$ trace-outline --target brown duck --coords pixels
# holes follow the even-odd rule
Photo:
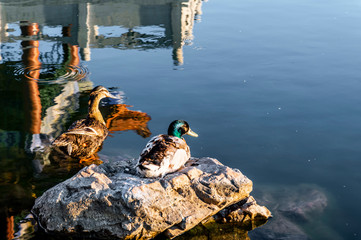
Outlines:
[[[109,92],[105,87],[101,86],[97,86],[91,91],[90,95],[89,102],[88,114],[86,118],[77,121],[72,124],[67,131],[63,133],[55,139],[52,143],[52,147],[57,150],[73,158],[81,159],[85,159],[91,157],[101,146],[103,142],[107,136],[109,132],[107,128],[104,120],[101,113],[98,108],[100,100],[106,97],[113,98],[118,98],[109,93]]]

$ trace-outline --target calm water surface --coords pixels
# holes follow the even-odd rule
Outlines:
[[[123,97],[117,104],[129,104],[131,122],[108,137],[99,155],[111,160],[121,157],[137,157],[151,135],[164,133],[172,119],[186,119],[200,138],[186,138],[194,157],[211,156],[232,167],[237,168],[254,181],[254,195],[274,212],[274,218],[265,225],[250,232],[249,236],[254,240],[266,235],[272,240],[291,235],[294,228],[301,233],[299,239],[361,239],[361,190],[361,27],[361,1],[312,1],[216,0],[204,1],[156,0],[149,3],[142,1],[65,1],[61,3],[50,1],[0,1],[0,100],[1,104],[0,135],[0,162],[1,240],[9,236],[9,230],[30,210],[35,198],[48,188],[74,174],[83,166],[54,166],[44,161],[41,153],[48,143],[75,120],[85,116],[87,109],[87,93],[93,86],[102,85]],[[327,197],[327,201],[302,220],[290,217],[286,218],[291,230],[279,236],[278,221],[285,219],[277,205],[288,204],[283,200],[291,195],[301,199],[307,189],[315,189]],[[139,121],[136,109],[144,113]],[[272,202],[267,201],[267,195],[272,195]]]

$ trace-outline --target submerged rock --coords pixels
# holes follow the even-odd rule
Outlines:
[[[317,219],[325,209],[328,204],[327,196],[323,189],[315,185],[310,185],[303,184],[295,186],[291,186],[263,187],[261,191],[257,190],[258,201],[268,206],[272,210],[274,217],[267,225],[250,233],[251,238],[263,240],[293,239],[296,240],[308,240],[313,238],[306,233],[302,227],[305,224],[317,226],[317,228],[326,229],[328,230],[323,232],[323,236],[327,231],[329,237],[324,239],[340,239],[334,231],[323,224],[323,220],[319,221]],[[314,228],[313,233],[317,230]]]
[[[177,172],[167,175],[162,179],[142,178],[134,173],[134,161],[125,161],[103,164],[98,166],[92,165],[81,170],[74,176],[50,189],[37,199],[32,211],[38,220],[40,226],[48,232],[60,234],[67,234],[84,237],[94,237],[104,239],[150,239],[161,233],[170,239],[191,229],[203,221],[207,221],[214,215],[223,209],[241,201],[246,202],[252,190],[252,182],[238,170],[223,165],[215,159],[209,158],[191,159],[184,168]],[[263,216],[264,220],[271,216],[269,212],[253,213],[245,210],[257,205],[253,204],[238,206],[244,209],[238,213],[243,216],[241,221],[248,220],[257,216]],[[234,206],[232,212],[238,211]]]

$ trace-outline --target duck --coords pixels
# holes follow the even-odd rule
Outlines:
[[[104,98],[118,98],[113,95],[103,86],[96,86],[90,93],[88,104],[88,113],[86,118],[75,121],[71,126],[51,143],[51,147],[62,153],[75,159],[88,159],[101,148],[103,142],[109,133],[102,115],[99,109],[100,100]]]
[[[169,124],[168,134],[161,134],[154,137],[148,142],[138,158],[138,162],[136,166],[136,171],[142,176],[148,178],[156,178],[160,177],[163,178],[166,174],[175,172],[182,168],[186,162],[191,158],[190,149],[183,137],[183,135],[189,135],[194,137],[198,137],[198,134],[192,131],[188,123],[183,120],[175,120]]]

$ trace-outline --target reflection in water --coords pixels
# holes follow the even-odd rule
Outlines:
[[[0,120],[0,146],[1,162],[0,187],[1,197],[0,220],[1,228],[6,230],[0,233],[1,239],[12,239],[15,233],[14,227],[23,216],[31,207],[35,198],[48,188],[72,175],[81,168],[91,163],[59,159],[49,157],[49,145],[52,139],[65,129],[79,109],[81,98],[89,98],[83,93],[92,88],[91,82],[83,78],[79,79],[73,76],[63,83],[57,80],[64,79],[62,68],[76,68],[80,63],[79,51],[78,47],[68,43],[62,44],[63,52],[63,63],[50,64],[55,70],[45,74],[40,51],[39,28],[38,24],[23,21],[20,25],[21,32],[22,62],[24,71],[16,71],[18,63],[9,61],[2,64],[0,74],[8,75],[10,70],[10,78],[5,78],[7,82],[1,80],[1,89],[6,89],[5,94],[0,97],[5,112],[11,112],[6,117]],[[149,136],[150,132],[146,123],[151,119],[147,114],[129,110],[123,105],[116,105],[110,108],[102,107],[111,114],[106,122],[113,132],[117,131],[134,130],[144,137]],[[63,28],[63,35],[69,34],[69,26]],[[92,163],[100,164],[102,161],[96,156]],[[52,79],[51,83],[45,79]]]
[[[91,48],[98,48],[109,47],[121,49],[139,49],[172,48],[172,53],[174,64],[179,65],[183,64],[183,45],[192,43],[193,35],[194,19],[200,19],[202,0],[167,0],[145,1],[139,0],[131,1],[125,0],[103,4],[90,0],[85,3],[74,0],[65,2],[68,4],[50,4],[34,1],[25,7],[21,2],[1,4],[4,0],[0,2],[0,27],[1,31],[0,42],[10,42],[20,39],[15,33],[8,33],[12,30],[9,24],[24,19],[46,25],[53,29],[48,29],[44,27],[40,28],[42,39],[49,41],[61,41],[79,47],[82,60],[91,61]],[[8,58],[15,53],[6,51],[1,54],[4,59]],[[58,32],[54,30],[61,26]]]
[[[23,20],[20,24],[22,41],[21,44],[23,51],[22,57],[23,65],[22,67],[16,70],[16,74],[23,76],[38,83],[51,84],[55,84],[66,83],[70,80],[81,80],[87,78],[88,70],[84,66],[80,64],[79,50],[78,46],[67,43],[60,44],[56,41],[51,48],[51,52],[40,54],[39,48],[41,45],[39,40],[40,36],[40,29],[38,23],[29,23]],[[71,26],[63,27],[62,34],[63,37],[71,37],[70,30]],[[62,59],[58,58],[63,55]]]
[[[39,27],[37,23],[23,23],[20,25],[22,36],[26,38],[21,43],[23,50],[22,60],[25,66],[32,70],[30,76],[24,76],[23,80],[24,86],[23,94],[24,98],[25,107],[24,111],[26,115],[24,118],[30,120],[26,122],[27,126],[25,127],[25,131],[34,134],[40,134],[41,118],[41,107],[40,95],[38,87],[38,83],[34,79],[39,79],[41,64],[39,60],[39,41],[28,39],[26,37],[36,36],[39,31]]]
[[[147,126],[147,122],[151,120],[150,116],[143,112],[138,111],[134,111],[127,109],[128,106],[124,104],[116,104],[118,105],[113,105],[109,108],[109,112],[110,111],[106,120],[106,125],[110,132],[123,131],[134,130],[139,135],[145,138],[150,137],[151,133]]]
[[[87,108],[86,103],[88,99],[87,91],[93,88],[88,69],[80,61],[91,61],[91,48],[139,49],[171,48],[174,65],[183,65],[183,45],[192,43],[194,19],[200,19],[202,0],[165,0],[143,1],[144,0],[108,2],[67,0],[63,3],[54,3],[54,1],[32,1],[26,3],[0,0],[0,91],[1,89],[0,102],[4,114],[0,121],[0,239],[12,239],[15,233],[14,226],[27,215],[28,210],[32,207],[34,199],[47,189],[72,175],[89,162],[82,162],[70,160],[57,160],[49,156],[48,147],[52,139],[68,128],[69,124],[82,117]],[[105,117],[107,126],[112,133],[131,130],[143,137],[149,137],[151,133],[147,126],[150,116],[145,113],[129,110],[125,104],[114,104],[101,107]],[[101,164],[101,160],[96,155],[93,163]]]
[[[200,224],[194,228],[184,234],[180,236],[175,238],[175,240],[204,240],[202,239],[210,240],[208,239],[215,240],[223,240],[227,239],[231,240],[235,239],[240,240],[250,240],[250,237],[248,235],[248,230],[253,230],[251,229],[243,230],[242,226],[238,226],[235,224],[228,224],[213,223],[209,224],[204,225]]]

